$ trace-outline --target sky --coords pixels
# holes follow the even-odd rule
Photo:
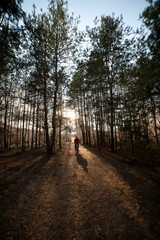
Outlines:
[[[139,27],[141,26],[142,22],[143,21],[139,20],[139,16],[148,5],[148,4],[146,0],[68,0],[68,9],[70,16],[73,12],[74,13],[74,17],[78,17],[80,14],[81,20],[81,21],[79,25],[79,30],[82,30],[81,31],[86,29],[86,25],[92,27],[94,26],[93,22],[96,16],[97,16],[99,20],[101,15],[106,15],[104,16],[112,15],[112,13],[115,13],[115,17],[119,17],[122,13],[123,19],[123,20],[126,26],[128,25],[134,29],[135,30]],[[33,8],[32,9],[33,4],[35,4],[37,8],[37,12],[42,8],[44,12],[47,11],[48,1],[49,0],[23,0],[23,2],[22,7],[25,12],[30,13],[31,13]]]

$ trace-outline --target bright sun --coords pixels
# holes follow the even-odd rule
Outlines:
[[[68,118],[70,118],[72,121],[75,120],[75,111],[71,109],[67,109],[66,112],[67,119]]]

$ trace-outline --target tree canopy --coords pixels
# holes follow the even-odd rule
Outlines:
[[[75,128],[75,132],[79,134],[84,145],[96,145],[98,149],[105,148],[112,152],[119,151],[129,151],[133,153],[141,151],[145,153],[152,144],[159,144],[160,128],[160,104],[159,27],[159,0],[149,1],[149,5],[143,12],[141,16],[148,30],[147,34],[143,28],[139,31],[135,32],[123,22],[123,16],[115,17],[115,15],[104,15],[97,19],[93,28],[88,27],[86,32],[78,32],[78,24],[79,20],[69,16],[67,2],[60,0],[49,0],[48,10],[45,14],[42,10],[37,15],[35,5],[31,14],[25,16],[23,26],[19,26],[18,21],[23,14],[21,7],[22,1],[11,1],[1,2],[0,9],[1,28],[0,33],[0,44],[1,48],[0,57],[0,127],[1,137],[0,144],[1,148],[20,146],[24,151],[26,147],[36,148],[44,145],[49,153],[55,151],[57,144],[61,147],[61,141],[67,141],[71,136],[71,129]],[[76,124],[71,123],[64,113],[67,105],[76,111]]]

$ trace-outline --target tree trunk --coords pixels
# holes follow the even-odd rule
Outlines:
[[[59,125],[59,146],[60,150],[62,147],[62,143],[61,140],[62,142],[61,136],[62,132],[61,134],[62,130],[62,109],[63,108],[59,109],[58,113]],[[61,98],[62,100],[62,95],[60,98],[60,102],[61,104],[59,105],[62,105]]]
[[[59,86],[58,83],[58,32],[56,35],[56,41],[55,56],[55,84],[54,99],[53,108],[52,123],[52,127],[53,131],[52,136],[52,140],[51,148],[50,150],[52,154],[52,152],[54,147],[54,154],[55,152],[55,145],[56,129],[56,119],[57,103],[57,95]]]
[[[36,118],[36,129],[35,142],[35,147],[37,150],[38,146],[38,132],[39,118],[39,102],[37,98],[37,105]],[[38,96],[37,97],[38,99]]]
[[[99,151],[100,149],[100,140],[98,126],[98,121],[96,121],[96,133],[97,145]]]
[[[41,133],[42,121],[42,117],[40,113],[40,115],[39,128],[39,141],[38,145],[39,149],[41,145]]]
[[[113,154],[115,150],[114,147],[114,113],[113,98],[113,92],[112,79],[111,79],[108,63],[107,58],[106,56],[106,60],[107,74],[108,82],[110,93],[110,115],[111,113],[110,126],[111,139],[110,143],[111,151]]]
[[[111,93],[110,98],[111,112],[111,124],[110,122],[111,126],[110,125],[111,128],[111,151],[113,154],[115,150],[114,147],[114,116],[113,101],[113,95],[112,88],[112,84],[110,84],[110,95]]]
[[[34,130],[35,116],[35,107],[36,103],[34,101],[33,107],[32,120],[32,136],[31,140],[32,138],[31,143],[31,149],[33,149],[34,145]],[[36,99],[35,100],[36,102]]]
[[[19,143],[19,127],[20,115],[20,111],[18,111],[17,121],[17,125],[16,138],[16,145],[18,149]]]
[[[155,103],[153,97],[151,97],[150,100],[151,100],[152,112],[154,123],[155,136],[157,144],[159,144],[159,140],[158,136],[157,127],[156,112],[156,108]]]
[[[51,150],[49,149],[51,148],[50,145],[49,137],[48,126],[48,114],[47,99],[47,89],[46,78],[46,74],[44,74],[44,90],[43,94],[44,100],[44,113],[45,121],[44,119],[45,131],[45,138],[46,142],[45,140],[47,151],[49,154]]]
[[[22,151],[25,151],[25,132],[23,131],[25,131],[24,127],[25,123],[25,107],[26,103],[24,102],[23,116],[23,120],[22,131]]]
[[[6,99],[6,95],[5,98],[5,106],[4,121],[4,148],[8,148],[7,137],[7,121],[8,107],[8,100]]]
[[[27,132],[28,132],[27,136],[28,140],[28,148],[30,145],[30,130],[31,132],[30,128],[30,124],[32,112],[32,105],[30,105],[30,110],[28,122],[28,127]]]

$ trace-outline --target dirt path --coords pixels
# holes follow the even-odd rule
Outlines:
[[[81,146],[78,153],[74,152],[73,146],[60,151],[54,156],[48,156],[37,152],[13,157],[1,158],[0,163],[1,182],[0,189],[1,193],[0,204],[0,239],[3,240],[95,240],[116,240],[121,239],[126,240],[150,240],[158,240],[160,235],[160,190],[159,185],[151,181],[147,171],[120,161],[114,156],[110,154],[99,153]]]

